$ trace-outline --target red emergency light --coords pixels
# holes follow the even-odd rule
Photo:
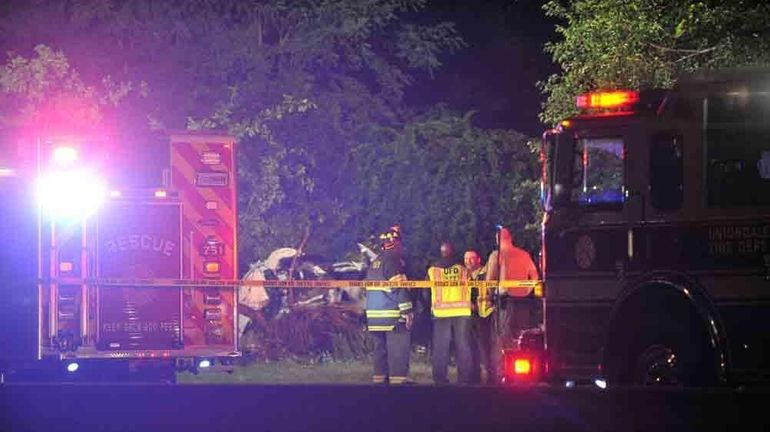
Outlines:
[[[608,109],[623,108],[628,108],[639,102],[639,94],[637,91],[625,90],[620,90],[616,91],[607,91],[591,92],[577,96],[576,103],[577,107],[582,110]]]

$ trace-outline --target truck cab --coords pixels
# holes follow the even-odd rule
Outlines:
[[[621,91],[595,92],[578,97],[577,105],[583,112],[544,134],[543,146],[544,180],[543,264],[545,287],[545,340],[550,378],[562,382],[591,381],[621,385],[710,385],[767,380],[770,367],[765,353],[770,345],[770,144],[770,74],[766,70],[702,72],[683,77],[671,91]]]

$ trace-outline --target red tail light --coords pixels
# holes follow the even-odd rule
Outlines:
[[[513,375],[527,375],[531,373],[532,369],[532,365],[529,358],[516,358],[513,362]]]
[[[507,350],[504,354],[504,381],[511,384],[520,383],[535,383],[542,379],[542,370],[543,366],[542,361],[542,353],[530,350]]]

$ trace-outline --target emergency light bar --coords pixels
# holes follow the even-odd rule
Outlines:
[[[576,103],[577,109],[585,110],[620,108],[628,108],[639,102],[639,94],[637,91],[623,90],[621,91],[591,92],[577,96]]]

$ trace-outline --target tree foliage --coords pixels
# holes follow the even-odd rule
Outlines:
[[[557,32],[562,40],[546,45],[546,50],[561,67],[563,72],[550,76],[541,86],[548,98],[540,118],[547,123],[553,123],[575,113],[574,97],[581,92],[599,88],[669,88],[682,73],[702,68],[719,68],[770,63],[770,5],[760,0],[714,0],[702,1],[680,0],[574,0],[566,2],[552,0],[543,5],[546,14],[558,20]]]
[[[535,200],[536,157],[523,136],[510,131],[485,131],[472,127],[471,116],[460,116],[440,107],[427,111],[406,106],[403,99],[418,70],[436,73],[444,56],[465,45],[450,22],[427,23],[418,18],[427,0],[275,0],[271,1],[193,0],[181,3],[146,0],[63,0],[58,2],[12,0],[0,23],[0,45],[22,52],[41,42],[63,51],[82,73],[83,82],[95,82],[107,74],[119,82],[146,82],[147,97],[130,102],[131,119],[158,127],[223,128],[238,136],[239,216],[241,265],[251,262],[278,247],[297,245],[309,229],[308,251],[339,256],[387,224],[400,222],[413,237],[406,240],[412,254],[422,258],[438,247],[437,239],[445,237],[467,246],[492,245],[495,222],[515,223],[528,247],[537,246],[532,233],[523,229],[537,220]]]
[[[6,64],[0,66],[0,127],[20,125],[40,127],[55,127],[64,124],[77,129],[100,123],[107,112],[135,90],[142,91],[142,85],[136,88],[127,82],[115,82],[108,76],[104,77],[98,86],[86,84],[76,69],[71,66],[66,56],[60,51],[55,51],[44,45],[39,45],[34,48],[34,55],[28,58],[16,55],[10,56]]]
[[[431,258],[437,258],[439,243],[444,240],[452,241],[458,250],[477,247],[482,255],[494,248],[495,225],[499,223],[511,227],[518,243],[531,250],[538,250],[539,190],[536,146],[528,142],[525,136],[509,130],[483,130],[472,126],[472,113],[460,117],[440,106],[409,121],[401,131],[381,130],[382,139],[359,143],[352,152],[352,163],[362,174],[363,183],[353,185],[360,197],[354,208],[357,216],[354,224],[362,235],[388,223],[400,222],[404,230],[407,245],[413,256],[412,269],[416,273],[423,271]]]

